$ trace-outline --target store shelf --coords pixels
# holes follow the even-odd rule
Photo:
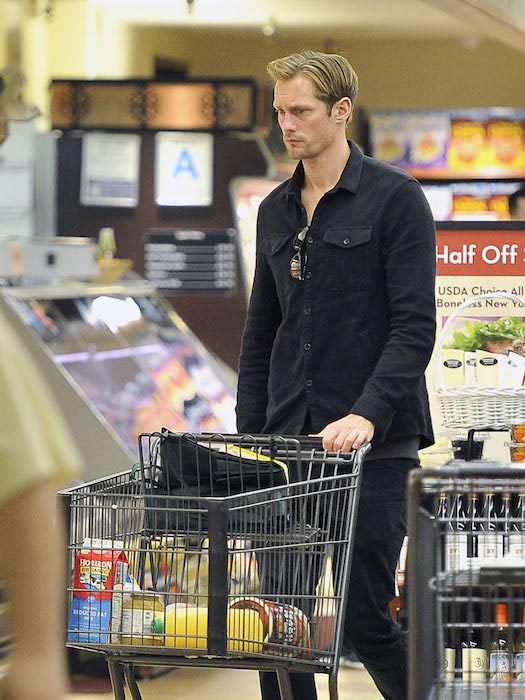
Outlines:
[[[453,684],[449,684],[445,687],[433,690],[427,700],[469,700],[510,700],[525,700],[525,682],[516,682],[511,684],[483,683],[470,683],[458,682]]]
[[[525,168],[512,168],[500,166],[488,166],[478,169],[467,168],[460,170],[452,170],[446,167],[424,168],[407,168],[406,170],[416,178],[422,180],[442,180],[446,181],[467,180],[471,181],[500,179],[498,180],[516,180],[525,179]]]

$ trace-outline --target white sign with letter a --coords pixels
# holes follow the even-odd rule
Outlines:
[[[168,132],[157,132],[155,146],[155,201],[158,206],[211,206],[213,196],[213,135],[205,133]]]

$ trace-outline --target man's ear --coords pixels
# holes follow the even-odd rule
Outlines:
[[[337,122],[346,122],[350,119],[352,111],[352,104],[351,100],[347,97],[343,97],[336,102],[333,108],[335,116]]]

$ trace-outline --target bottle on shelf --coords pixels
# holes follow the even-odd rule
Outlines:
[[[440,492],[435,512],[438,525],[438,530],[440,534],[440,546],[437,555],[441,558],[438,564],[438,569],[443,572],[447,567],[446,554],[446,538],[448,530],[447,531],[448,505],[448,497],[446,492]]]
[[[98,260],[111,260],[115,257],[116,251],[116,245],[114,231],[113,227],[104,227],[100,229],[98,236],[98,246],[96,255]]]
[[[488,663],[489,667],[489,677],[491,680],[508,682],[512,679],[513,665],[512,661],[513,653],[509,639],[508,614],[508,607],[506,603],[496,603],[495,616],[496,627],[494,633],[490,646]]]
[[[485,682],[487,677],[487,650],[484,648],[482,631],[481,627],[477,626],[474,605],[471,603],[468,608],[467,615],[467,627],[463,633],[461,645],[461,657],[462,679],[466,682]]]
[[[450,571],[456,571],[464,568],[468,565],[467,550],[467,532],[466,528],[467,520],[464,509],[463,502],[463,494],[458,492],[453,494],[451,506],[447,518],[447,533],[445,539],[445,548],[446,546],[445,559],[446,569]]]
[[[499,535],[498,530],[498,518],[495,506],[495,493],[486,491],[483,501],[482,514],[480,531],[478,535],[478,554],[480,559],[484,560],[499,559],[502,555],[502,540]]]
[[[459,639],[458,630],[456,626],[449,623],[443,626],[444,655],[443,656],[443,677],[446,682],[454,683],[459,667]]]
[[[523,626],[515,641],[514,648],[514,659],[513,674],[515,679],[519,681],[525,682],[525,603],[522,607],[522,611],[521,618]]]
[[[469,496],[469,500],[467,512],[467,555],[470,559],[474,559],[478,557],[478,534],[481,528],[481,516],[479,502],[479,493],[475,491],[472,491]]]
[[[512,527],[512,497],[510,492],[503,492],[501,499],[501,508],[499,516],[499,526],[501,541],[499,548],[502,556],[508,555],[510,550],[510,534]]]
[[[509,534],[509,549],[508,553],[510,557],[515,557],[519,559],[525,559],[525,493],[519,493],[516,502],[516,507],[513,513],[511,532]]]

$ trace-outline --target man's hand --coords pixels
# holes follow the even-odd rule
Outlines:
[[[343,451],[347,452],[360,447],[367,441],[371,441],[375,431],[375,425],[365,418],[356,414],[349,414],[342,418],[329,424],[314,437],[323,437],[323,448],[332,451]]]

